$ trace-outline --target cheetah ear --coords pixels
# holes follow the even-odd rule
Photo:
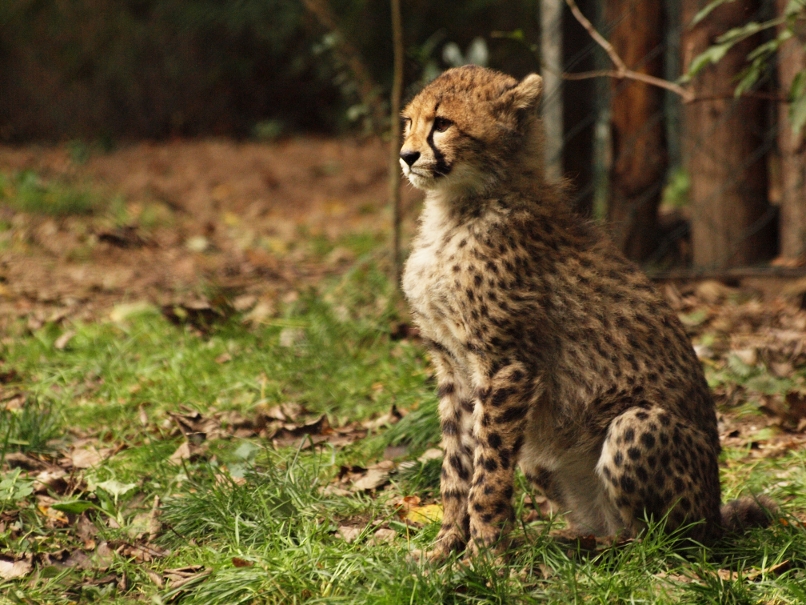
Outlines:
[[[522,110],[531,108],[535,108],[540,98],[543,88],[543,81],[540,75],[532,73],[528,75],[513,88],[506,92],[501,99],[504,105],[516,110]]]

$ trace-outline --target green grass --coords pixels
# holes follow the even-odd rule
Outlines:
[[[0,477],[0,554],[32,554],[37,570],[20,580],[0,581],[0,603],[365,603],[369,604],[494,603],[805,603],[806,533],[795,519],[705,548],[685,544],[653,528],[639,541],[590,553],[548,536],[554,522],[539,521],[514,529],[521,543],[504,562],[482,557],[469,566],[455,563],[439,569],[413,560],[409,551],[428,547],[438,531],[437,523],[415,528],[399,522],[392,501],[403,495],[433,496],[438,492],[439,463],[416,463],[394,476],[387,492],[336,496],[323,490],[345,465],[366,465],[378,459],[388,444],[407,444],[412,459],[439,438],[433,382],[420,346],[390,337],[398,318],[390,285],[371,260],[363,260],[338,281],[306,293],[267,325],[249,329],[234,315],[201,332],[188,325],[172,325],[155,309],[146,309],[120,320],[70,326],[47,325],[31,335],[21,325],[0,344],[3,371],[14,378],[2,388],[26,394],[27,405],[0,413],[0,433],[4,452],[26,451],[59,459],[75,438],[90,438],[113,454],[93,468],[77,472],[71,489],[50,490],[66,517],[61,524],[46,516],[34,499],[34,473],[5,469]],[[344,448],[275,449],[259,439],[225,435],[210,442],[204,456],[173,465],[169,459],[183,439],[174,433],[170,413],[195,409],[205,417],[232,410],[248,416],[263,408],[291,402],[328,415],[334,427],[388,411],[393,404],[411,412],[395,426]],[[790,511],[802,511],[806,502],[806,452],[791,450],[776,458],[749,458],[749,449],[725,451],[725,492],[734,496],[747,487],[768,492]],[[108,542],[115,550],[106,564],[83,569],[64,563],[68,554],[87,547],[75,529],[79,521],[95,527],[94,543]],[[144,562],[125,546],[136,543],[157,496],[162,526],[153,545],[170,553]],[[190,566],[206,569],[178,588],[159,584],[166,571]],[[349,544],[336,533],[341,524],[363,528],[357,539]],[[395,531],[392,541],[374,543],[378,526]],[[67,328],[77,333],[60,351],[53,344]],[[518,519],[524,512],[525,482],[519,476]],[[760,572],[786,560],[792,565],[781,573]]]
[[[55,179],[47,180],[31,170],[24,170],[12,175],[0,173],[0,204],[4,204],[18,211],[56,216],[81,215],[90,214],[100,206],[100,198],[87,188],[75,185]]]

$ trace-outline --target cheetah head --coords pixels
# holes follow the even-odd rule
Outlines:
[[[537,106],[542,88],[542,78],[536,74],[528,75],[521,81],[496,71],[476,66],[466,66],[448,70],[424,88],[403,110],[404,140],[400,155],[400,161],[404,174],[415,187],[425,190],[448,190],[464,195],[483,192],[505,176],[507,168],[513,166],[513,158],[526,149],[525,140],[533,136],[537,119]]]

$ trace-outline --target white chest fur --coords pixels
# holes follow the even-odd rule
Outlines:
[[[447,210],[444,201],[437,197],[427,199],[421,219],[419,232],[414,242],[414,247],[406,265],[403,277],[403,288],[424,336],[432,339],[454,350],[467,340],[466,330],[456,297],[460,291],[457,276],[453,275],[452,265],[458,263],[470,236],[467,226],[458,223]]]

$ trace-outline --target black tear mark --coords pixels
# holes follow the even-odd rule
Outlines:
[[[434,170],[434,176],[438,178],[446,176],[451,172],[452,166],[448,164],[444,155],[436,146],[433,139],[435,131],[432,124],[432,128],[427,138],[427,142],[433,153],[436,163]]]

